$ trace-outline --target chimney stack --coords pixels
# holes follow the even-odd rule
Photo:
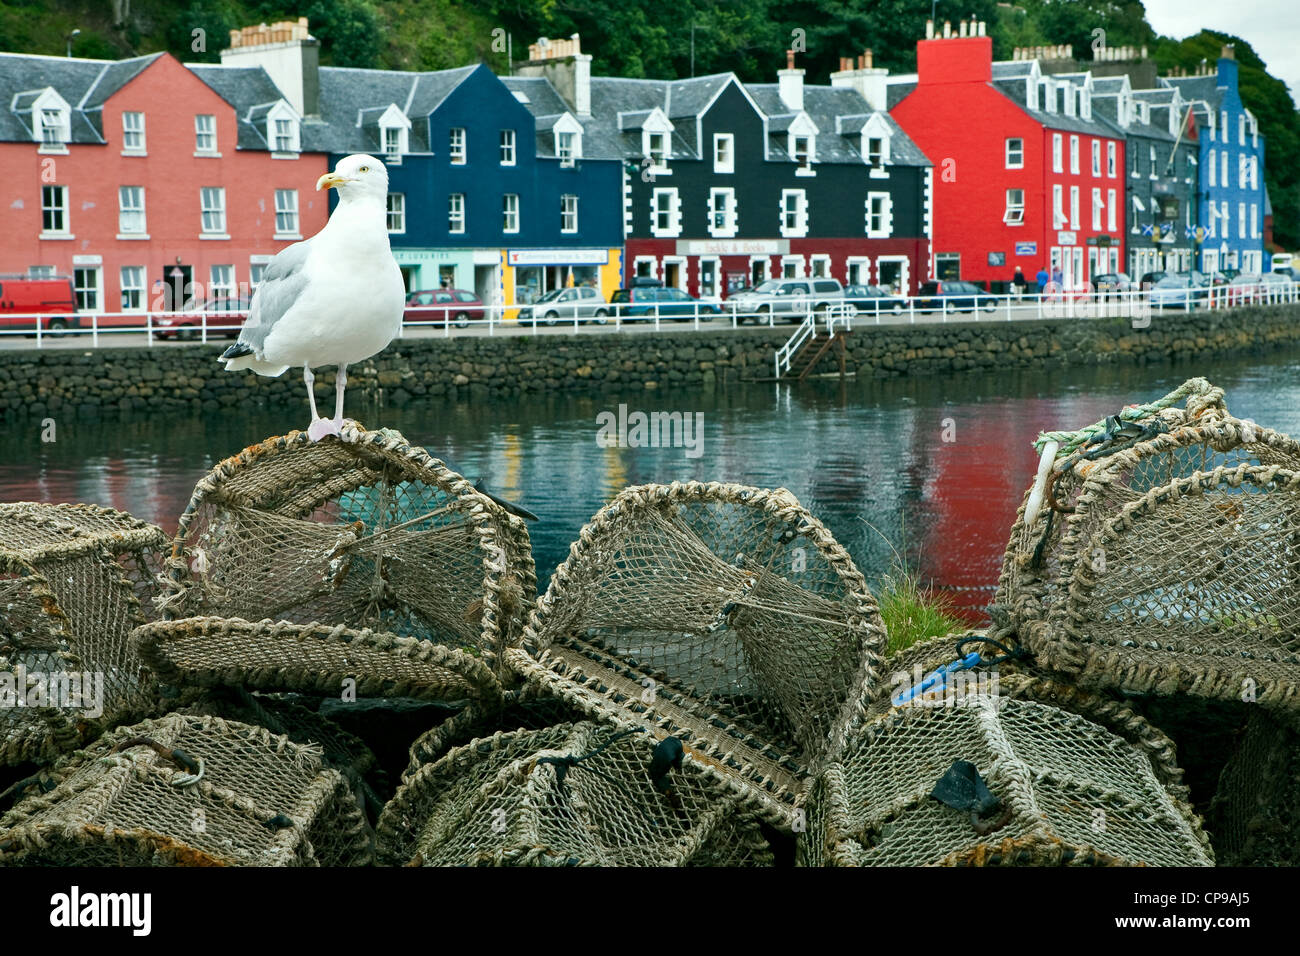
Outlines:
[[[580,35],[576,33],[567,38],[553,39],[542,37],[534,44],[529,45],[529,61],[518,66],[514,73],[519,76],[540,77],[547,79],[577,116],[585,118],[591,116],[591,55],[582,53],[580,49]]]
[[[887,111],[887,89],[886,80],[889,71],[885,68],[873,68],[873,52],[869,49],[858,56],[855,70],[853,58],[841,58],[841,71],[831,74],[830,78],[832,87],[854,89],[861,95],[871,109],[877,111]]]
[[[220,52],[222,66],[263,68],[295,111],[305,117],[319,116],[319,42],[309,34],[307,17],[301,17],[296,21],[284,21],[247,27],[229,32],[230,47]]]
[[[787,50],[787,65],[785,69],[778,71],[778,91],[780,98],[785,106],[792,111],[802,111],[804,107],[803,84],[804,69],[794,67],[794,51]]]

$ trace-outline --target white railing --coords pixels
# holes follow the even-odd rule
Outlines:
[[[866,318],[879,324],[913,324],[921,322],[1081,319],[1116,317],[1133,319],[1135,328],[1146,327],[1138,322],[1167,310],[1217,310],[1248,305],[1300,303],[1300,283],[1268,282],[1249,285],[1222,285],[1192,290],[1168,289],[1098,293],[1065,291],[1020,296],[986,294],[900,297],[832,306],[826,316],[828,332]],[[800,323],[791,339],[812,334],[802,328],[808,320],[806,310],[738,309],[733,302],[698,302],[682,304],[681,312],[666,304],[585,306],[579,315],[559,304],[555,316],[520,317],[520,309],[538,308],[524,303],[465,308],[466,319],[457,320],[457,310],[448,310],[450,321],[443,318],[441,309],[408,309],[400,335],[544,334],[548,332],[653,331],[695,331],[726,326],[736,330],[747,323],[770,328],[787,321]],[[235,338],[247,313],[185,311],[54,314],[0,313],[0,346],[29,337],[39,349],[52,344],[153,346],[163,341],[188,340],[202,343]]]
[[[783,346],[778,349],[775,355],[775,378],[781,379],[783,372],[789,371],[791,360],[794,355],[805,342],[815,334],[816,316],[815,312],[809,312],[794,333]]]

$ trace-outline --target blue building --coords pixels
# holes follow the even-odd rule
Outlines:
[[[346,155],[363,152],[383,158],[389,169],[389,231],[392,248],[410,290],[447,287],[472,291],[486,302],[528,302],[557,287],[592,283],[607,298],[621,283],[623,234],[621,154],[599,136],[589,136],[582,106],[563,99],[549,78],[523,64],[512,88],[484,64],[424,73],[319,66],[315,42],[301,20],[301,35],[270,28],[222,52],[222,66],[210,69],[226,84],[246,91],[240,102],[252,113],[264,106],[246,103],[259,82],[271,81],[301,119],[301,136],[329,154],[331,166]]]
[[[1207,272],[1231,267],[1246,272],[1262,272],[1268,267],[1264,241],[1265,220],[1264,167],[1265,145],[1254,116],[1241,102],[1238,85],[1238,67],[1231,44],[1224,46],[1215,71],[1192,76],[1162,77],[1161,85],[1178,90],[1183,100],[1189,102],[1197,124],[1198,139],[1200,268]]]

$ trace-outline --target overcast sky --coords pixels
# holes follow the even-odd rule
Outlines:
[[[1293,101],[1300,102],[1300,11],[1295,0],[1238,0],[1230,4],[1221,0],[1144,0],[1147,19],[1157,33],[1181,39],[1206,29],[1229,33],[1246,40],[1264,61],[1271,75],[1279,78],[1289,86]]]

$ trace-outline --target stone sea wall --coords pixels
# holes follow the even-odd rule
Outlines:
[[[349,393],[400,406],[429,396],[470,398],[507,397],[548,390],[615,391],[673,388],[714,390],[773,375],[773,354],[788,339],[792,326],[756,328],[566,335],[517,335],[402,339],[376,357],[349,369]],[[1122,318],[1006,322],[995,318],[942,324],[880,325],[858,322],[848,341],[846,369],[862,377],[945,374],[963,370],[1152,363],[1284,350],[1300,345],[1300,305],[1155,315],[1143,329]],[[62,346],[38,350],[0,350],[0,418],[59,416],[111,416],[120,410],[209,411],[249,404],[301,406],[301,371],[289,370],[279,380],[225,371],[215,358],[228,343],[221,344],[89,349]],[[321,411],[332,411],[333,372],[317,373],[317,391],[328,400]],[[820,373],[836,372],[839,360],[832,350],[816,369]]]

